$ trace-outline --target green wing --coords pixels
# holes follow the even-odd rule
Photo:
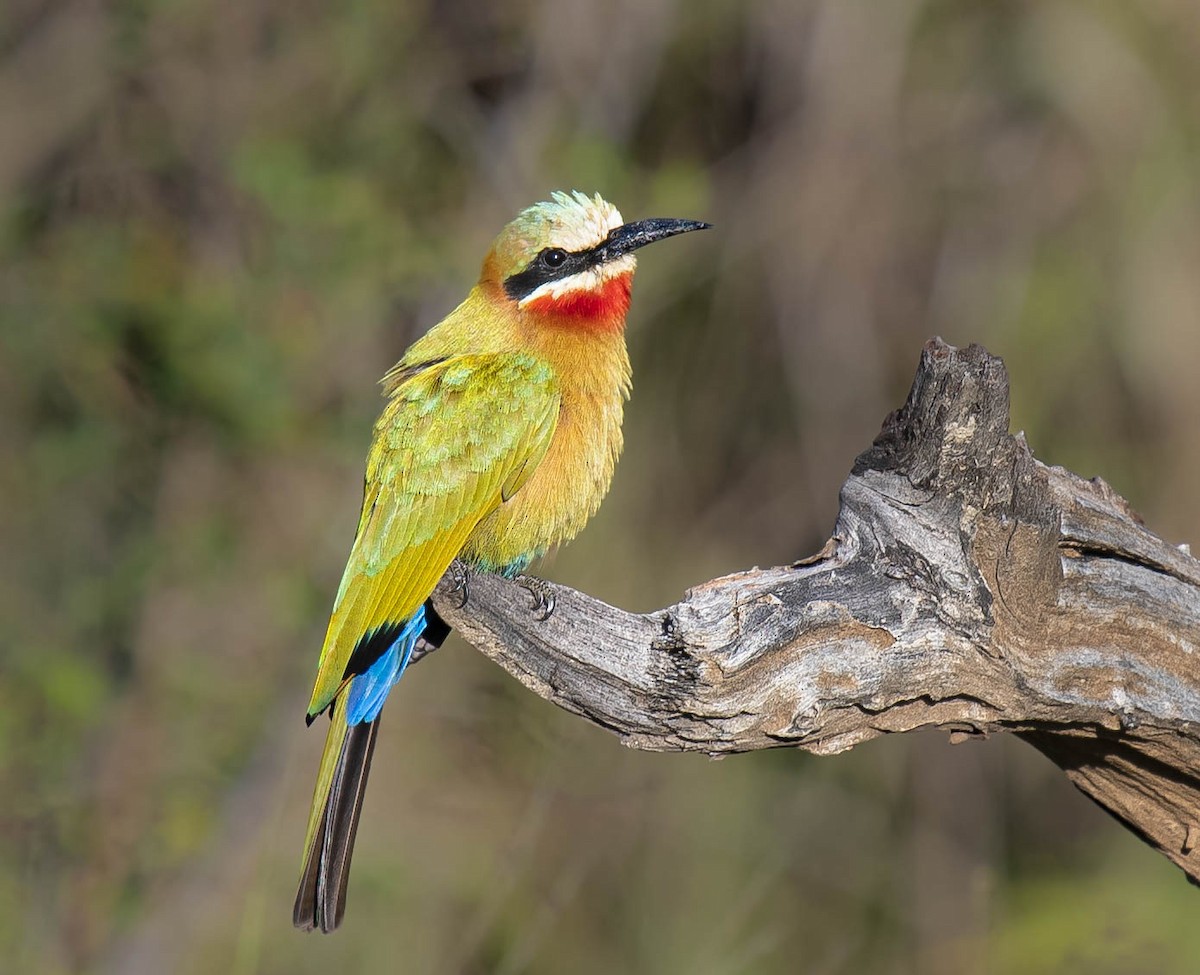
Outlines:
[[[325,639],[308,713],[317,714],[330,704],[342,683],[345,670],[358,640],[380,627],[405,621],[428,596],[478,523],[515,492],[541,461],[556,429],[560,397],[554,372],[545,362],[524,353],[457,355],[400,378],[391,386],[391,398],[377,423],[368,459],[362,514]]]

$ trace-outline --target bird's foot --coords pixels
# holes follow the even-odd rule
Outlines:
[[[461,599],[457,608],[461,609],[465,607],[468,601],[471,573],[467,565],[456,558],[451,564],[449,571],[453,584],[449,593],[461,593]]]
[[[554,613],[556,599],[554,586],[547,581],[536,577],[522,576],[518,580],[519,584],[528,590],[534,599],[532,607],[535,619],[542,621],[547,620]]]

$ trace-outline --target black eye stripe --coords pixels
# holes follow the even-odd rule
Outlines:
[[[507,295],[514,300],[521,300],[548,282],[564,279],[603,262],[605,241],[593,247],[571,253],[560,248],[547,248],[538,253],[525,269],[505,279],[504,286]],[[548,255],[555,255],[548,261]],[[558,260],[559,253],[563,259]]]

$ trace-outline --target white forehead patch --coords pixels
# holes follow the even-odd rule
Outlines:
[[[549,237],[550,245],[570,251],[576,251],[593,247],[605,240],[610,232],[624,222],[618,209],[597,194],[590,198],[579,191],[568,194],[556,191],[552,195],[553,201],[557,206],[553,208]]]

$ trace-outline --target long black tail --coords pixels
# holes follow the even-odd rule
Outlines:
[[[333,932],[344,917],[349,870],[380,719],[349,726],[345,732],[315,837],[307,852],[293,909],[293,923],[297,928],[307,931],[318,929],[323,933]],[[410,662],[439,648],[451,630],[434,610],[431,602],[426,602],[426,627],[413,649]]]
[[[305,861],[294,907],[293,924],[303,930],[318,928],[324,933],[334,931],[344,916],[349,868],[379,724],[377,720],[348,727],[346,731],[316,836]]]

